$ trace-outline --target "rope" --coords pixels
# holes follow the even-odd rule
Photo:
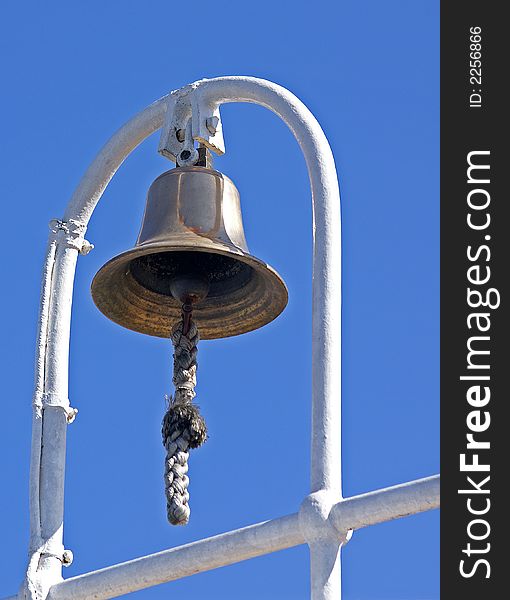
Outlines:
[[[171,337],[174,348],[174,359],[173,382],[175,389],[175,396],[169,399],[169,406],[163,420],[162,429],[163,444],[167,451],[164,476],[168,521],[173,525],[187,525],[190,515],[188,486],[190,481],[187,475],[188,467],[189,450],[200,446],[207,440],[207,431],[205,422],[196,405],[192,404],[195,394],[197,364],[196,359],[199,334],[195,323],[191,320],[186,334],[183,333],[184,321],[180,321],[172,328]]]

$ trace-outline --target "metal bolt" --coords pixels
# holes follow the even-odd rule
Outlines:
[[[65,549],[62,555],[62,562],[63,566],[67,567],[71,565],[73,561],[74,556],[71,550]]]
[[[206,127],[210,134],[213,135],[216,133],[219,122],[219,118],[216,116],[211,116],[213,117],[208,117],[206,120]]]
[[[191,152],[187,150],[185,150],[180,153],[180,159],[182,160],[186,160],[190,158],[191,154]]]
[[[94,248],[94,245],[86,240],[83,240],[83,244],[79,252],[80,252],[81,255],[86,255],[90,253]]]
[[[67,420],[68,424],[69,424],[73,423],[78,413],[78,409],[70,407],[67,413]]]

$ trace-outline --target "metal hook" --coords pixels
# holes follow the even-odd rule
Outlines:
[[[183,335],[187,335],[189,331],[191,323],[192,316],[193,306],[190,302],[185,302],[182,306],[183,329]]]

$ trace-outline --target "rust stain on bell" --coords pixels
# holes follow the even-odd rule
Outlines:
[[[204,340],[238,335],[261,327],[276,318],[285,308],[288,298],[287,289],[282,279],[274,269],[249,253],[244,233],[238,192],[232,181],[220,172],[203,167],[174,168],[164,173],[155,180],[149,189],[145,212],[139,236],[134,247],[109,261],[97,273],[92,283],[92,296],[99,309],[113,321],[132,330],[151,335],[167,338],[174,323],[180,318],[181,304],[172,296],[171,283],[178,277],[198,276],[208,282],[208,296],[195,305],[193,317]]]

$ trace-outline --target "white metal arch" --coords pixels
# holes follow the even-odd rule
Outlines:
[[[425,479],[343,500],[341,494],[340,425],[341,303],[341,244],[339,190],[333,156],[328,142],[319,124],[303,103],[287,90],[271,82],[249,77],[222,77],[197,82],[173,92],[150,105],[120,128],[104,146],[87,170],[71,199],[62,220],[53,222],[44,268],[37,349],[30,484],[31,536],[27,576],[18,596],[38,600],[46,598],[109,598],[199,572],[299,544],[308,543],[311,555],[312,599],[317,600],[340,599],[340,545],[350,537],[350,530],[439,506],[439,476]],[[219,105],[229,102],[249,102],[261,105],[276,113],[288,126],[301,147],[308,169],[313,201],[312,401],[311,494],[304,499],[299,513],[218,536],[63,581],[61,574],[62,563],[69,559],[63,548],[63,506],[66,429],[74,414],[68,399],[68,363],[72,292],[78,252],[86,253],[90,247],[84,240],[87,224],[97,203],[109,182],[126,157],[147,137],[159,128],[163,128],[162,146],[167,142],[167,154],[174,155],[180,146],[175,137],[175,129],[184,129],[191,118],[193,137],[219,153],[224,150],[220,126],[214,135],[206,125],[212,117],[219,118]]]

